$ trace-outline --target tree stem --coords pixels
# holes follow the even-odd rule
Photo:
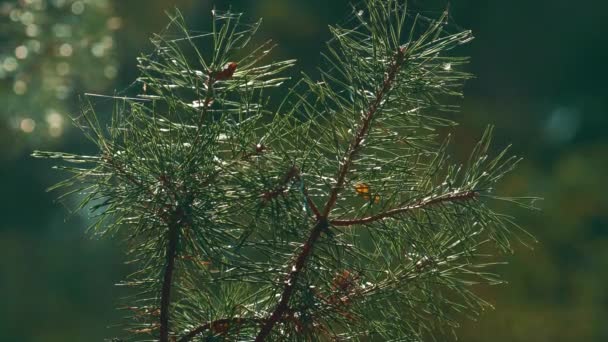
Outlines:
[[[162,287],[160,305],[160,342],[169,342],[169,310],[171,293],[175,264],[175,260],[177,253],[177,245],[179,237],[179,222],[172,222],[169,226],[167,234],[168,241],[165,258],[165,266]]]
[[[297,258],[285,283],[280,300],[272,314],[265,322],[255,340],[256,342],[263,341],[266,339],[277,322],[280,321],[283,315],[287,311],[289,301],[295,289],[296,284],[302,271],[305,266],[309,256],[311,255],[314,245],[319,238],[322,232],[328,228],[328,223],[325,218],[321,218],[314,227],[308,239]]]

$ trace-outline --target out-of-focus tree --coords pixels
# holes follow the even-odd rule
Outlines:
[[[13,134],[20,142],[27,136],[37,139],[60,138],[69,125],[66,114],[71,110],[74,97],[84,91],[99,91],[107,88],[117,76],[119,66],[114,56],[115,41],[112,34],[122,26],[122,18],[113,15],[111,3],[107,0],[22,0],[0,2],[0,39],[3,43],[0,47],[0,91],[3,95],[0,99],[0,119],[4,127],[23,134]]]

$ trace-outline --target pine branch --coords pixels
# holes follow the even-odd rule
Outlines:
[[[279,302],[256,337],[255,342],[265,341],[268,336],[276,324],[285,313],[299,277],[308,260],[317,241],[321,235],[321,233],[329,228],[328,216],[336,203],[339,193],[343,186],[347,174],[356,155],[359,151],[363,140],[368,133],[371,123],[381,106],[383,100],[390,91],[405,57],[405,48],[400,48],[397,52],[394,60],[388,68],[383,84],[377,91],[374,100],[363,117],[358,129],[349,147],[339,170],[336,183],[330,194],[321,216],[318,216],[317,221],[302,249],[297,256],[285,283]]]
[[[383,101],[388,93],[391,89],[402,64],[403,64],[405,55],[405,48],[400,48],[397,52],[394,60],[388,68],[383,84],[376,92],[374,100],[363,117],[357,132],[354,137],[341,164],[340,169],[336,178],[336,184],[330,193],[329,198],[324,208],[322,216],[327,218],[336,203],[336,202],[352,163],[356,155],[359,151],[361,147],[361,143],[369,131],[373,119],[375,115],[380,108]]]
[[[382,220],[386,218],[397,216],[413,210],[426,208],[430,206],[448,202],[464,201],[473,199],[479,194],[475,191],[465,191],[463,192],[456,192],[450,193],[437,197],[433,197],[421,200],[414,204],[403,207],[392,209],[382,213],[362,218],[331,220],[329,225],[336,226],[351,226],[371,223]]]

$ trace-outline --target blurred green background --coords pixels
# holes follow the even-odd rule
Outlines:
[[[99,341],[119,334],[112,324],[119,322],[122,313],[115,310],[125,293],[112,285],[126,276],[125,258],[116,242],[92,240],[85,233],[86,219],[54,201],[58,194],[44,191],[63,176],[50,168],[53,163],[29,158],[32,149],[83,151],[91,148],[80,133],[71,127],[66,115],[77,114],[79,96],[86,92],[109,94],[126,88],[137,76],[135,57],[151,48],[147,38],[166,24],[165,11],[179,6],[193,28],[204,26],[213,5],[247,12],[251,18],[264,17],[262,36],[271,36],[281,45],[275,56],[297,58],[301,69],[311,71],[320,60],[319,51],[328,37],[327,24],[343,21],[351,8],[346,0],[255,0],[227,1],[182,0],[24,0],[0,2],[0,341]],[[608,166],[608,2],[599,0],[503,1],[461,0],[450,3],[451,24],[472,29],[477,39],[458,52],[473,57],[468,70],[477,76],[467,84],[455,138],[457,156],[464,156],[487,124],[495,123],[497,148],[512,142],[514,152],[526,159],[502,185],[502,192],[509,195],[534,195],[546,198],[538,204],[543,212],[530,212],[514,208],[506,209],[540,241],[532,250],[517,244],[517,254],[504,256],[509,264],[498,269],[511,284],[477,289],[497,308],[475,321],[465,321],[459,332],[462,341],[608,341],[608,199],[605,195]],[[446,1],[413,0],[409,3],[429,16],[438,16],[446,6]]]

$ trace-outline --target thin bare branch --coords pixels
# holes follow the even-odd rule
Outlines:
[[[191,340],[200,334],[209,330],[210,330],[216,333],[223,334],[229,329],[234,326],[240,326],[252,323],[259,324],[263,323],[263,320],[256,318],[227,318],[223,319],[220,319],[210,322],[201,325],[186,334],[179,339],[178,342],[187,342]]]
[[[463,201],[474,199],[479,194],[474,191],[465,191],[463,192],[455,192],[437,197],[433,197],[421,200],[411,205],[403,207],[392,209],[382,213],[362,218],[349,219],[345,220],[331,220],[330,223],[333,226],[351,226],[371,223],[406,213],[413,210],[426,208],[430,206],[448,202]]]

